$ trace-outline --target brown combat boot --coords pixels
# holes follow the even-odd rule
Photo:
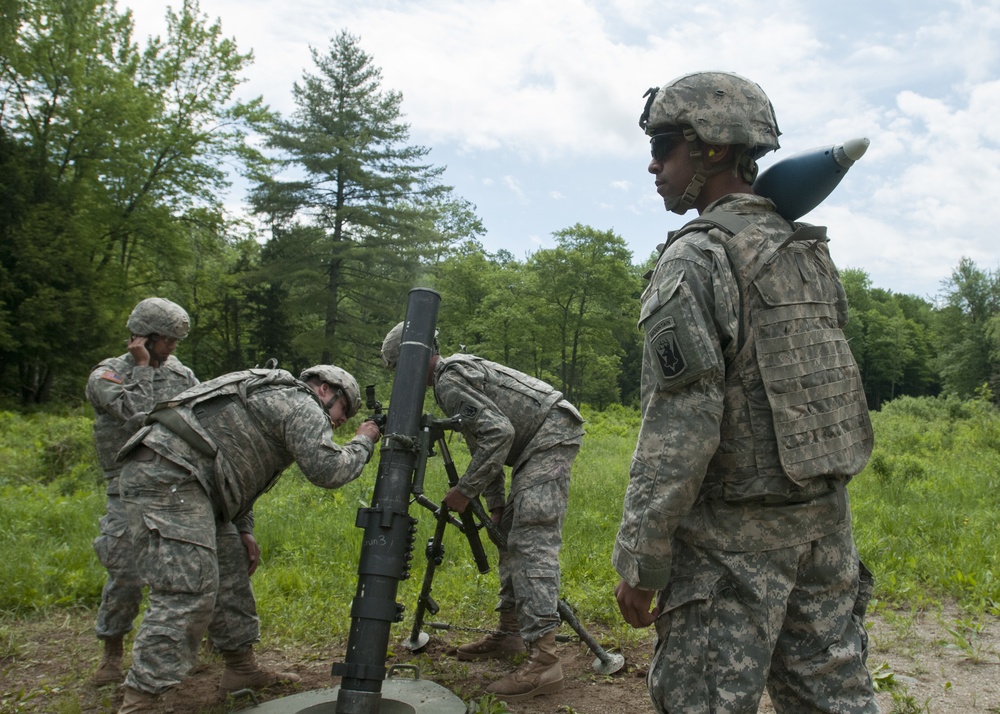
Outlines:
[[[506,677],[488,686],[485,691],[493,694],[499,699],[507,701],[521,701],[540,695],[562,691],[564,684],[560,660],[556,652],[555,632],[551,631],[531,645],[529,658],[516,670]]]
[[[494,658],[500,659],[509,658],[526,651],[524,642],[520,635],[520,629],[515,612],[501,612],[499,622],[499,632],[492,633],[480,640],[460,646],[457,650],[456,655],[459,660],[470,661]]]
[[[126,686],[124,689],[124,698],[122,704],[118,710],[117,714],[147,714],[155,710],[160,699],[158,695],[145,692]]]
[[[287,672],[277,672],[261,668],[256,661],[252,645],[244,652],[223,651],[222,655],[225,661],[225,667],[218,692],[221,698],[242,689],[260,690],[274,685],[300,682],[301,678],[296,674]]]
[[[121,683],[124,679],[122,670],[123,648],[123,635],[103,639],[103,653],[101,661],[92,678],[93,683],[98,686]]]

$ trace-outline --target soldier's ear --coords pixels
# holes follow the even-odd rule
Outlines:
[[[726,145],[706,145],[704,153],[707,161],[714,164],[724,161],[730,155],[730,147]]]

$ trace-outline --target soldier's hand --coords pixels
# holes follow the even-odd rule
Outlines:
[[[503,517],[504,509],[503,505],[498,507],[491,510],[491,521],[495,526],[499,527]]]
[[[622,616],[629,625],[636,628],[643,628],[653,624],[660,613],[660,607],[653,608],[650,612],[650,608],[655,592],[630,586],[623,578],[615,589],[615,594]]]
[[[247,553],[249,564],[248,574],[252,576],[256,570],[260,562],[261,551],[253,535],[245,532],[240,534],[243,543]]]
[[[145,346],[147,339],[145,336],[131,336],[128,342],[127,347],[137,366],[145,366],[149,365],[150,359],[150,354]]]
[[[444,498],[444,505],[450,509],[459,513],[463,513],[468,506],[471,499],[458,491],[457,487],[452,487]]]
[[[375,422],[371,421],[363,421],[358,428],[356,434],[365,436],[377,445],[381,437],[381,432]]]

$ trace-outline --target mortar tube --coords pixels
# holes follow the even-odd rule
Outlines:
[[[409,576],[408,564],[412,557],[415,521],[408,513],[410,491],[417,461],[422,409],[433,345],[440,295],[430,289],[416,288],[410,291],[400,350],[380,453],[380,459],[371,507],[359,509],[356,525],[365,530],[358,568],[358,584],[351,612],[352,621],[344,662],[333,664],[332,674],[342,678],[337,701],[337,714],[380,714],[381,694],[391,624],[402,619],[402,606],[396,602],[399,582]]]

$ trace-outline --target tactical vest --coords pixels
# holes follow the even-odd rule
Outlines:
[[[292,461],[274,435],[264,433],[259,423],[247,407],[247,399],[257,390],[267,387],[295,387],[315,398],[311,390],[287,371],[275,369],[251,369],[227,374],[187,390],[173,399],[158,404],[147,419],[147,423],[160,423],[204,456],[214,459],[214,474],[211,482],[204,485],[219,496],[220,517],[227,522],[238,518],[250,510],[254,500],[269,489],[280,474]],[[255,485],[255,475],[262,475],[267,479],[262,488]]]
[[[474,373],[483,375],[482,379],[471,381],[474,387],[487,396],[511,422],[515,429],[514,440],[505,464],[512,467],[536,433],[553,406],[563,398],[562,393],[540,380],[500,364],[472,355],[458,354],[445,359],[441,375],[451,369],[459,369],[467,380],[470,373],[461,367],[471,367]],[[435,386],[435,393],[438,403],[442,403]]]
[[[121,470],[121,464],[116,461],[116,454],[142,424],[141,418],[124,422],[115,414],[95,406],[94,439],[100,466],[108,479],[116,478]],[[152,372],[153,399],[173,396],[190,387],[196,380],[190,372],[176,358],[172,357]],[[131,380],[133,371],[137,368],[134,361],[126,355],[105,359],[94,368],[110,370],[122,376],[125,381]],[[117,495],[117,482],[110,487]]]
[[[865,468],[873,447],[873,433],[860,373],[840,325],[846,322],[846,297],[827,248],[826,228],[797,224],[792,232],[777,214],[768,214],[758,224],[729,211],[710,211],[685,226],[672,240],[689,231],[719,228],[724,236],[722,244],[740,289],[738,339],[727,349],[723,423],[719,448],[710,462],[700,497],[704,500],[788,502],[807,499],[829,488],[830,477],[845,481]]]

